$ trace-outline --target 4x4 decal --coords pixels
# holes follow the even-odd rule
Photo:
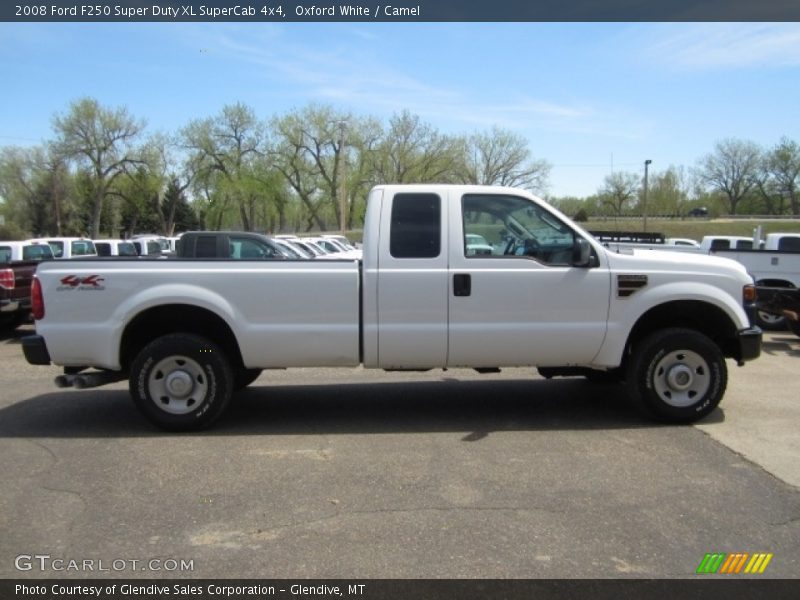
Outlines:
[[[97,275],[92,275],[80,277],[73,275],[69,275],[60,279],[60,285],[57,290],[84,289],[88,289],[101,290],[106,288],[102,283],[105,279]]]

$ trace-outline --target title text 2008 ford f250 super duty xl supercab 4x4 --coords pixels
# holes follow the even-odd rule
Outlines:
[[[66,368],[56,382],[63,386],[88,387],[128,377],[132,398],[147,417],[161,427],[179,430],[209,426],[225,409],[234,391],[253,381],[260,369],[319,366],[358,366],[387,369],[421,369],[463,367],[490,370],[505,366],[537,366],[544,376],[573,375],[624,380],[632,399],[654,418],[684,423],[706,416],[721,400],[727,383],[726,356],[740,363],[760,355],[761,331],[750,323],[755,288],[742,266],[730,260],[655,251],[613,254],[548,204],[526,192],[510,188],[437,185],[387,185],[374,188],[368,197],[362,261],[88,260],[49,263],[39,266],[32,299],[37,334],[22,340],[26,357],[32,364],[58,364]],[[485,239],[481,254],[467,252],[467,240]]]

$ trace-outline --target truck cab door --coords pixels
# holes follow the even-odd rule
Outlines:
[[[411,186],[398,193],[383,196],[377,255],[379,262],[374,272],[365,262],[365,278],[377,275],[377,331],[378,367],[403,369],[445,367],[447,358],[448,292],[447,245],[444,225],[447,221],[447,203],[445,198],[424,186],[417,193]]]
[[[610,273],[588,242],[557,215],[530,199],[507,192],[462,194],[451,198],[451,215],[459,214],[461,219],[451,218],[449,281],[449,323],[448,366],[561,366],[590,364],[602,345],[606,331],[610,297]]]

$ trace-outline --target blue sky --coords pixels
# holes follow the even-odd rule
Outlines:
[[[553,164],[549,192],[555,196],[593,194],[611,169],[641,172],[646,158],[657,172],[671,165],[691,166],[723,137],[739,137],[770,147],[783,136],[800,141],[800,24],[701,23],[622,24],[472,23],[401,24],[381,23],[198,23],[69,23],[23,24],[1,23],[0,28],[0,81],[4,82],[0,105],[0,145],[28,145],[52,138],[51,117],[79,97],[92,96],[109,107],[123,105],[148,123],[147,131],[176,131],[191,119],[215,115],[226,103],[245,102],[264,118],[315,102],[385,119],[406,108],[447,133],[466,133],[499,125],[527,137],[534,155]]]

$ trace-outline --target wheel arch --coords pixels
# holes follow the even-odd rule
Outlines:
[[[221,317],[209,309],[189,304],[173,303],[146,308],[129,321],[120,337],[120,363],[126,372],[137,355],[148,343],[161,336],[176,333],[186,333],[198,335],[213,342],[223,350],[232,368],[243,368],[243,360],[237,339],[227,322]]]
[[[717,305],[697,300],[678,300],[664,303],[651,308],[638,318],[628,337],[623,358],[623,366],[636,344],[654,332],[661,329],[682,327],[702,333],[718,345],[724,356],[733,358],[736,353],[736,337],[737,327],[734,321],[727,312]]]

